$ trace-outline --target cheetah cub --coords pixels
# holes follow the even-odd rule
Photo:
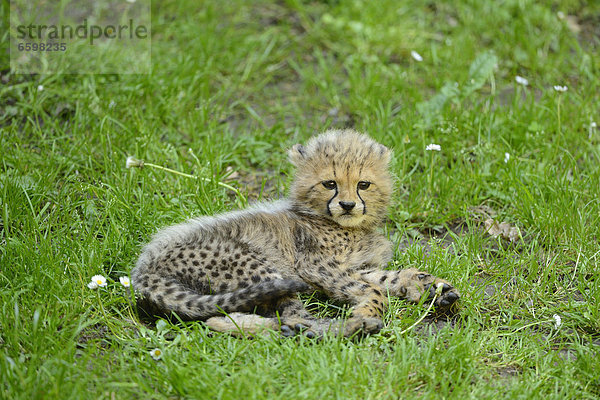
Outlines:
[[[389,170],[390,150],[365,135],[349,130],[331,130],[310,139],[306,146],[294,145],[289,152],[289,159],[297,169],[288,199],[260,204],[248,209],[214,216],[196,218],[160,231],[144,249],[132,273],[132,284],[141,296],[141,307],[167,313],[175,313],[182,318],[204,320],[213,330],[255,333],[263,328],[280,329],[285,336],[301,332],[313,337],[320,323],[304,307],[296,293],[319,291],[333,299],[353,305],[352,315],[341,328],[345,336],[378,332],[382,327],[382,314],[387,304],[388,294],[417,302],[424,293],[431,293],[441,285],[443,293],[435,300],[438,306],[447,307],[459,298],[458,292],[446,281],[412,268],[403,270],[383,270],[392,258],[391,244],[378,229],[384,222],[393,184]]]

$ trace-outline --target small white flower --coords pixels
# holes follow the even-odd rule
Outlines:
[[[528,80],[525,78],[520,76],[516,76],[515,79],[516,82],[521,85],[526,86],[529,84]]]
[[[508,162],[510,159],[510,154],[507,152],[505,152],[504,157],[504,163],[508,163]]]
[[[162,358],[163,353],[161,349],[157,348],[156,348],[152,350],[151,349],[150,354],[154,360],[158,360]]]
[[[555,323],[555,328],[559,329],[562,324],[562,320],[561,318],[558,314],[554,314],[553,316]]]
[[[126,287],[126,288],[130,287],[130,280],[128,276],[122,276],[118,278],[122,286]]]
[[[425,150],[428,151],[441,151],[441,146],[437,144],[432,144],[434,143],[427,145]]]
[[[38,84],[37,91],[40,92],[44,90],[44,86],[40,84],[39,86]]]
[[[129,156],[126,161],[126,168],[139,167],[143,167],[144,163],[144,161],[143,160],[139,160],[131,156]]]
[[[419,62],[421,62],[423,61],[423,57],[417,52],[413,50],[410,54],[413,59]]]
[[[92,281],[87,284],[87,286],[88,288],[94,290],[98,288],[100,286],[94,281]]]
[[[100,275],[96,275],[92,277],[90,284],[94,284],[98,286],[96,287],[106,287],[107,283],[106,279],[104,276]],[[89,284],[87,286],[91,288]]]
[[[553,87],[555,91],[560,92],[565,92],[569,89],[567,88],[569,87],[565,86],[556,85]]]
[[[597,127],[597,123],[593,121],[590,123],[590,128],[595,128]]]

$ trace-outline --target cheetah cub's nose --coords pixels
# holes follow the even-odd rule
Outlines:
[[[345,211],[349,211],[353,209],[357,203],[353,202],[340,201],[339,204]]]

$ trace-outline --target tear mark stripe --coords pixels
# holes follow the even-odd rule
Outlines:
[[[333,216],[330,210],[330,205],[334,198],[335,199],[337,197],[338,193],[338,190],[336,185],[335,193],[332,197],[327,203],[327,212],[329,216]]]
[[[366,213],[366,204],[365,202],[360,195],[358,187],[357,186],[356,192],[358,197],[362,203],[363,205],[363,215],[367,214]]]

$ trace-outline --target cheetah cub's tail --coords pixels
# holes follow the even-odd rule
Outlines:
[[[132,286],[143,296],[138,302],[138,306],[147,316],[162,315],[168,315],[173,312],[183,319],[204,319],[226,313],[251,311],[257,306],[268,303],[280,298],[307,291],[310,289],[309,285],[302,281],[287,279],[278,279],[261,282],[243,289],[224,293],[203,295],[191,290],[173,278],[165,277],[156,274],[140,275],[132,273]]]

